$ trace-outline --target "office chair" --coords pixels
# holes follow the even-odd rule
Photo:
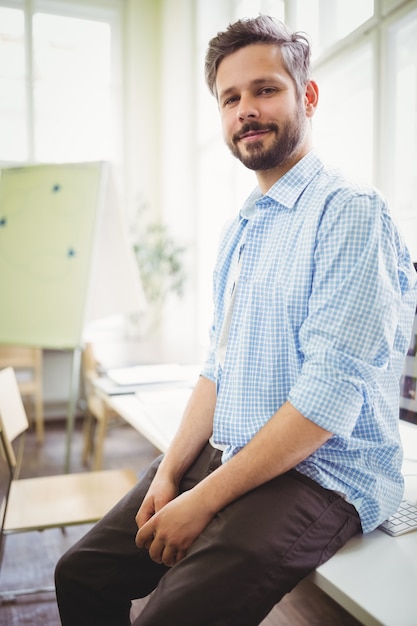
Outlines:
[[[87,343],[84,348],[82,359],[82,371],[84,390],[86,402],[86,415],[84,423],[83,436],[83,447],[82,458],[84,465],[88,465],[90,457],[92,459],[92,470],[101,470],[103,461],[104,442],[108,427],[109,419],[118,417],[117,413],[108,405],[105,398],[98,393],[93,382],[99,377],[99,364],[95,357],[93,347],[91,343]]]
[[[3,554],[5,538],[8,534],[55,528],[92,523],[97,521],[136,484],[137,478],[134,471],[127,469],[92,471],[83,473],[18,479],[18,471],[23,452],[23,436],[28,427],[28,422],[14,370],[9,367],[0,372],[0,434],[3,451],[9,474],[5,493],[0,510],[1,529],[0,544],[0,566]],[[53,586],[42,588],[1,591],[0,599],[52,590]],[[16,456],[15,452],[16,443],[21,443]]]
[[[31,347],[7,345],[0,345],[0,370],[9,366],[13,368],[17,375],[18,384],[21,395],[25,398],[29,397],[33,400],[33,405],[36,427],[37,440],[42,444],[44,436],[43,386],[43,372],[42,349],[38,347]]]

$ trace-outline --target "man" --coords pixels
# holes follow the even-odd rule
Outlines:
[[[256,173],[258,186],[234,221],[226,228],[214,272],[214,320],[211,332],[211,350],[185,412],[181,426],[167,454],[156,462],[139,485],[58,563],[56,575],[57,595],[63,626],[129,625],[130,600],[155,592],[135,624],[159,626],[251,626],[259,623],[277,602],[314,568],[334,554],[354,533],[371,531],[396,510],[402,496],[401,451],[398,429],[399,378],[410,335],[416,300],[416,280],[410,257],[378,193],[356,187],[325,167],[312,149],[311,123],[318,101],[318,88],[309,76],[309,43],[302,35],[289,33],[284,25],[265,16],[235,23],[211,41],[206,59],[206,79],[218,102],[225,140],[233,154]]]

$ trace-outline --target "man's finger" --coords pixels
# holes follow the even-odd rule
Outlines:
[[[138,548],[145,548],[149,549],[149,548],[152,543],[154,539],[155,534],[152,526],[147,523],[139,529],[136,535],[135,542]]]
[[[157,563],[162,564],[163,562],[163,553],[165,548],[165,544],[156,537],[155,537],[151,543],[149,547],[149,555],[151,559]]]

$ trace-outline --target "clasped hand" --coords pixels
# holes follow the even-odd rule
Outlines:
[[[136,516],[136,521],[139,530],[136,535],[136,544],[138,548],[147,548],[152,560],[170,567],[179,562],[186,554],[189,548],[211,520],[213,516],[197,499],[191,490],[176,496],[174,487],[165,490],[165,498],[161,497],[161,492],[151,486],[150,490],[144,500]]]

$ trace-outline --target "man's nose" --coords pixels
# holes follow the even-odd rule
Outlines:
[[[246,97],[241,97],[239,103],[237,114],[239,120],[243,121],[249,118],[256,118],[260,115],[253,99],[254,98]]]

